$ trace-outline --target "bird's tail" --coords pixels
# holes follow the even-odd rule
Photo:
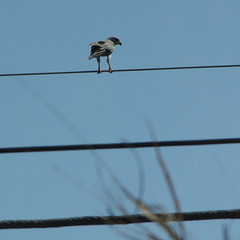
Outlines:
[[[90,60],[94,57],[90,56],[86,59],[89,60]]]

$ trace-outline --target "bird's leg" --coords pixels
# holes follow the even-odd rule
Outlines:
[[[98,69],[97,74],[98,74],[102,73],[102,71],[100,67],[100,57],[97,57],[98,67]]]
[[[113,71],[110,65],[111,55],[110,55],[108,56],[107,57],[107,61],[109,68],[109,73],[112,73]]]

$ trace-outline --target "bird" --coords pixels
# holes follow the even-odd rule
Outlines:
[[[104,57],[105,56],[107,57],[107,61],[109,68],[109,73],[112,73],[113,71],[110,64],[111,58],[113,53],[115,49],[115,45],[122,45],[122,42],[116,37],[112,37],[114,36],[110,37],[105,40],[101,41],[93,42],[90,44],[91,48],[91,52],[89,58],[88,56],[88,60],[91,60],[92,58],[96,58],[98,63],[98,69],[97,73],[99,74],[103,72],[102,71],[100,65],[100,57]]]

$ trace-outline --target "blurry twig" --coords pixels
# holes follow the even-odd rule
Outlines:
[[[171,177],[161,153],[160,148],[158,147],[154,147],[157,160],[166,180],[167,185],[173,200],[176,211],[176,212],[180,213],[182,212],[175,187]],[[148,127],[152,140],[156,141],[156,137],[155,132],[151,124],[147,123]],[[181,222],[182,218],[180,215],[180,218],[178,222],[179,224],[179,226],[184,236],[183,238],[185,239],[186,235],[186,233],[184,225],[182,221]]]
[[[158,223],[167,233],[171,238],[177,240],[181,240],[182,238],[178,236],[178,234],[167,224],[166,220],[162,218],[158,215],[152,212],[152,210],[142,201],[140,201],[133,196],[134,195],[129,192],[120,182],[112,171],[104,161],[104,165],[102,165],[102,166],[109,175],[120,191],[140,209],[143,211],[147,218],[148,218],[152,221]]]
[[[240,203],[240,193],[238,188],[233,180],[231,176],[227,171],[226,168],[221,161],[217,159],[216,162],[219,169],[221,173],[225,179],[230,188],[237,199],[238,203]]]
[[[25,81],[16,81],[15,79],[15,82],[31,95],[33,97],[36,99],[52,114],[78,139],[79,139],[83,142],[86,142],[86,139],[82,136],[77,127],[72,124],[65,115],[61,113],[51,102],[47,100],[47,98]]]
[[[102,202],[105,202],[106,200],[106,199],[99,195],[99,193],[85,184],[84,184],[78,179],[60,167],[54,164],[53,166],[52,164],[52,169],[59,174],[71,182],[78,187],[82,189],[90,195]]]
[[[222,226],[222,230],[223,240],[230,240],[229,233],[229,225],[226,224]]]

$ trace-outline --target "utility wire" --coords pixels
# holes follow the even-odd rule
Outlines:
[[[99,216],[85,217],[63,218],[54,219],[22,220],[10,220],[0,221],[0,229],[10,229],[43,228],[54,228],[61,227],[99,225],[113,225],[141,223],[154,222],[143,214],[136,214],[134,215],[108,216]],[[156,216],[167,222],[184,221],[214,220],[219,219],[240,219],[240,209],[236,209],[234,210],[206,211],[198,212],[169,213],[163,214],[156,214]]]
[[[0,154],[15,153],[20,153],[43,152],[61,151],[88,150],[97,150],[116,149],[139,148],[162,147],[166,147],[189,146],[208,145],[231,144],[240,144],[240,138],[224,138],[222,139],[213,139],[191,140],[186,140],[164,141],[159,141],[143,142],[121,143],[92,144],[72,145],[47,146],[38,146],[18,147],[14,147],[0,148]]]
[[[125,69],[118,69],[112,71],[114,72],[128,72],[147,71],[155,71],[174,70],[180,70],[199,69],[204,69],[223,68],[239,68],[240,66],[239,64],[235,65],[213,65],[193,66],[185,66],[169,67],[149,68],[145,68]],[[87,70],[83,71],[71,71],[51,72],[45,72],[25,73],[12,73],[0,74],[0,77],[4,77],[23,76],[27,76],[46,75],[59,75],[74,74],[93,73],[97,73],[97,71],[93,70]],[[108,72],[108,70],[104,70],[101,72]]]

